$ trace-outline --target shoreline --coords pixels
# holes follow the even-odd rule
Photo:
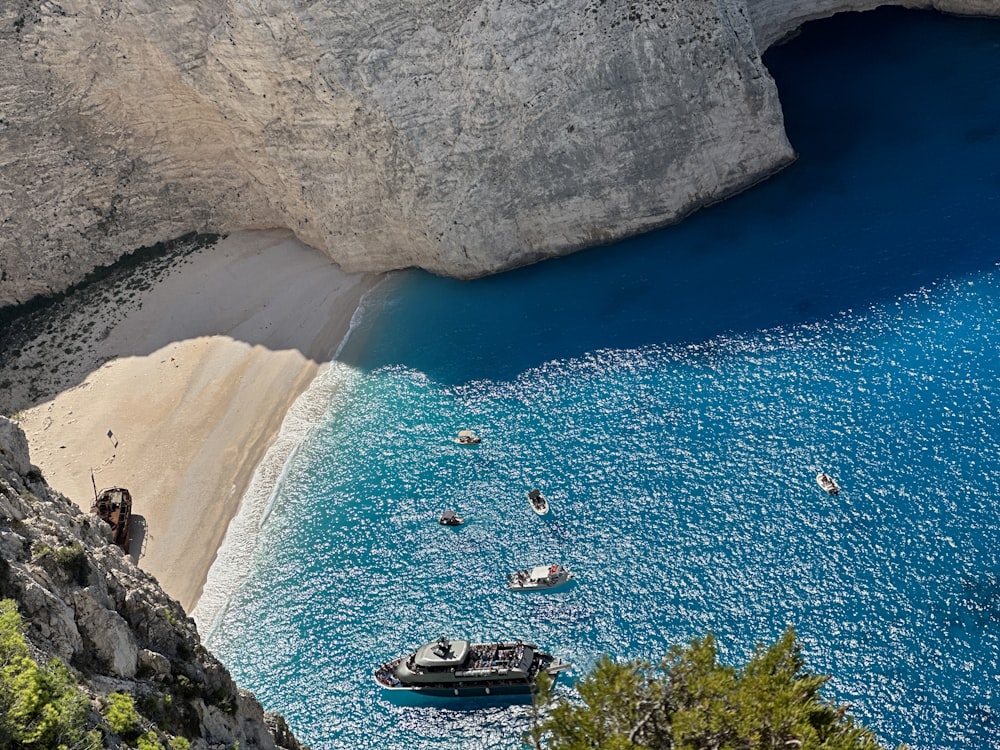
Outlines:
[[[254,469],[237,511],[227,526],[213,563],[208,572],[198,602],[188,614],[196,623],[203,642],[207,645],[226,612],[232,593],[246,579],[253,567],[253,558],[258,547],[260,531],[270,513],[278,486],[299,448],[316,426],[341,387],[352,377],[353,369],[335,361],[324,366],[307,388],[298,397],[284,416],[278,434]]]
[[[363,296],[381,280],[382,274],[345,274],[327,256],[295,239],[287,229],[235,233],[182,259],[162,277],[143,287],[110,317],[90,302],[74,311],[66,324],[87,347],[64,371],[46,372],[56,395],[17,412],[17,420],[27,436],[32,462],[40,468],[51,485],[87,512],[96,487],[128,486],[134,498],[132,560],[158,579],[165,591],[191,613],[200,599],[207,577],[260,463],[277,440],[290,408],[328,368],[346,337]],[[23,373],[46,369],[55,341],[43,334],[21,352],[15,372],[0,373],[27,388]],[[89,336],[96,324],[105,323],[103,336]]]

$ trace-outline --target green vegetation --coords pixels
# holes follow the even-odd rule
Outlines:
[[[139,737],[137,741],[137,750],[164,750],[162,743],[159,740],[155,732],[150,731]]]
[[[98,750],[103,746],[101,729],[95,729],[96,713],[91,715],[89,697],[79,686],[68,668],[58,658],[41,667],[31,656],[31,651],[24,635],[24,624],[13,599],[2,599],[0,603],[0,750]],[[132,695],[116,691],[105,698],[102,711],[109,729],[123,742],[122,746],[145,750],[190,750],[191,744],[188,739],[151,728],[151,722],[140,714]],[[157,703],[167,719],[173,703],[172,696],[168,694],[159,699],[148,697],[144,704]],[[39,553],[58,560],[60,551],[43,546]],[[74,550],[64,553],[68,559],[75,559]],[[0,559],[0,567],[6,562]]]
[[[138,733],[140,718],[131,695],[124,693],[116,692],[108,695],[104,715],[113,731],[124,738],[133,737]]]
[[[14,602],[7,599],[0,601],[0,750],[19,748],[45,750],[77,748],[99,748],[101,744],[99,733],[86,733],[88,699],[78,688],[67,667],[56,658],[43,667],[31,658],[21,619]]]
[[[84,586],[88,583],[89,569],[85,549],[79,542],[74,542],[68,545],[60,547],[54,551],[53,555],[57,563],[66,571],[68,575],[80,585]]]
[[[872,731],[856,725],[845,709],[825,700],[819,693],[828,678],[805,671],[794,629],[789,628],[775,644],[760,647],[742,670],[718,663],[716,641],[712,635],[672,649],[657,668],[640,661],[619,664],[604,656],[577,685],[582,703],[554,696],[552,679],[541,677],[532,730],[525,739],[531,748],[557,750],[753,750],[768,748],[795,748],[799,750],[876,750],[880,747]]]

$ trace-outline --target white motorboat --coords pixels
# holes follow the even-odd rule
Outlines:
[[[467,446],[477,445],[482,442],[480,437],[470,430],[460,430],[454,441],[460,445]]]
[[[444,697],[465,697],[499,695],[525,695],[534,692],[537,675],[543,671],[555,679],[561,671],[569,669],[572,665],[539,649],[535,644],[518,641],[474,644],[467,640],[442,637],[421,646],[415,651],[381,665],[375,670],[374,677],[377,684],[387,690],[408,690],[426,695]]]
[[[519,592],[531,592],[552,590],[563,586],[574,579],[574,574],[565,567],[559,564],[552,564],[523,569],[508,575],[508,590]]]
[[[840,487],[832,477],[824,472],[820,472],[816,478],[818,485],[827,492],[832,495],[836,495],[840,492]]]
[[[538,515],[543,516],[549,513],[550,508],[547,500],[538,489],[532,489],[528,494],[528,496],[532,510]]]
[[[459,526],[464,523],[464,519],[457,515],[454,510],[447,510],[439,517],[439,524],[449,526]]]

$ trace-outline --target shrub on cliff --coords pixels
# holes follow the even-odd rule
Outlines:
[[[22,631],[23,625],[15,603],[10,599],[0,601],[0,750],[19,748],[45,750],[88,747],[98,749],[101,745],[99,734],[86,732],[86,722],[89,705],[87,698],[77,687],[67,667],[56,658],[41,666],[32,658]]]
[[[820,690],[828,678],[805,671],[794,629],[790,629],[770,647],[760,646],[742,670],[718,663],[715,638],[711,635],[672,649],[657,669],[642,660],[619,664],[604,656],[577,686],[582,703],[553,697],[551,680],[542,675],[532,730],[526,741],[537,750],[668,750],[796,748],[831,750],[876,750],[880,747],[872,731],[856,725],[845,709],[821,698]]]
[[[117,734],[127,739],[134,739],[133,735],[138,736],[140,725],[140,717],[136,709],[132,696],[125,693],[115,692],[107,695],[107,703],[104,713],[110,727]]]
[[[68,545],[60,547],[54,550],[53,554],[56,561],[71,579],[81,586],[87,586],[89,570],[86,554],[82,544],[75,542]]]

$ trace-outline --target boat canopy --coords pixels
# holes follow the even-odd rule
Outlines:
[[[451,640],[442,636],[436,641],[425,644],[416,651],[414,659],[417,666],[428,668],[434,668],[458,666],[464,663],[468,656],[470,644],[469,640]]]

